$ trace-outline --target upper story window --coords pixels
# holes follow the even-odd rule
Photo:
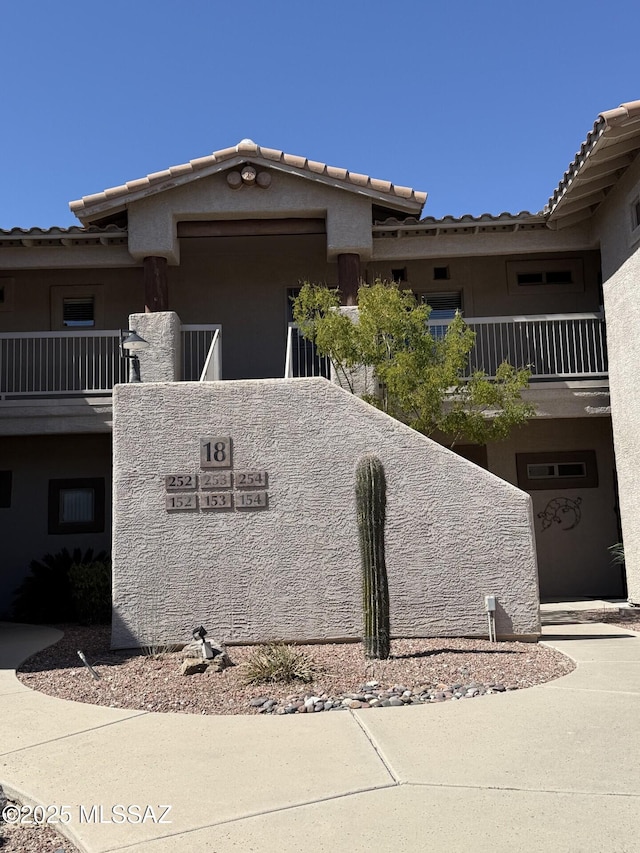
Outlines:
[[[0,508],[11,508],[12,481],[12,471],[8,470],[0,471]]]
[[[97,284],[85,284],[81,285],[55,285],[50,288],[51,330],[75,330],[79,332],[83,329],[104,328],[105,312],[105,305],[104,286]]]
[[[93,295],[85,297],[79,297],[63,298],[63,323],[65,327],[93,327],[95,324],[95,308]]]
[[[422,293],[416,294],[422,303],[430,305],[432,310],[429,318],[431,321],[451,319],[455,316],[456,311],[462,311],[462,292],[458,291],[453,292],[433,293]]]
[[[548,271],[517,273],[517,282],[519,286],[527,285],[560,284],[569,284],[573,282],[572,270],[568,269],[557,269]]]
[[[450,277],[449,270],[449,266],[435,266],[433,269],[433,280],[448,280]]]
[[[7,277],[0,277],[0,311],[9,311],[13,310],[14,279]]]
[[[583,261],[579,258],[541,258],[536,260],[507,261],[506,266],[508,289],[513,294],[522,294],[527,292],[538,293],[542,290],[556,293],[569,292],[583,292],[584,286]]]

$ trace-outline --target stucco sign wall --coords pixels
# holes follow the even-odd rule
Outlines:
[[[494,594],[498,600],[497,629],[501,636],[533,636],[539,633],[537,574],[530,497],[320,378],[202,383],[166,383],[117,386],[114,392],[114,648],[129,647],[152,641],[183,642],[200,623],[213,635],[229,643],[280,639],[300,641],[357,638],[361,635],[361,576],[355,505],[355,466],[361,455],[374,452],[384,465],[388,485],[386,536],[392,632],[395,636],[486,635],[485,594]]]

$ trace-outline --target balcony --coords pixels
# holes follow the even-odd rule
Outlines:
[[[496,369],[504,360],[519,368],[531,369],[531,382],[607,379],[608,373],[605,321],[601,314],[584,314],[511,316],[513,317],[464,318],[476,334],[475,345],[470,355],[468,372],[482,370],[490,377],[495,376]],[[288,333],[285,377],[330,376],[330,361],[317,354],[312,344],[302,338],[295,324],[290,324]],[[428,322],[434,336],[444,335],[449,321],[435,320]]]
[[[0,400],[16,400],[32,398],[93,397],[110,396],[115,384],[129,382],[128,362],[119,355],[119,330],[44,332],[0,333]],[[220,343],[221,327],[217,325],[184,325],[182,329],[182,380],[220,379]]]
[[[119,356],[119,330],[93,331],[0,333],[0,401],[68,397],[110,397],[114,384],[128,382],[128,362]],[[470,371],[482,369],[491,377],[502,360],[532,370],[532,382],[563,380],[606,379],[608,369],[604,320],[600,314],[514,316],[467,319],[477,335],[469,366]],[[221,326],[209,324],[182,326],[182,379],[188,381],[221,379]],[[301,338],[296,325],[290,324],[288,332],[285,377],[330,376],[330,360],[318,356],[313,345]],[[447,320],[430,321],[434,334],[445,334]]]

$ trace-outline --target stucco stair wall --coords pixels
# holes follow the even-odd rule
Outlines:
[[[498,601],[497,634],[532,638],[539,633],[537,569],[529,496],[321,378],[193,383],[160,383],[117,386],[114,393],[114,648],[124,648],[151,641],[185,642],[194,628],[203,623],[211,635],[228,642],[351,639],[361,637],[361,575],[355,502],[355,465],[364,453],[375,453],[384,465],[387,481],[386,551],[391,603],[392,633],[396,636],[486,636],[485,594],[495,594]],[[166,512],[165,475],[200,472],[200,439],[217,436],[232,436],[234,470],[257,469],[268,471],[269,508],[256,510]]]

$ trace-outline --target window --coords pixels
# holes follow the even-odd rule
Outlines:
[[[0,277],[0,312],[13,311],[14,279],[7,277]]]
[[[63,298],[63,325],[66,327],[92,327],[95,325],[94,308],[94,296],[78,297]]]
[[[82,533],[103,532],[105,525],[105,482],[103,478],[82,478],[78,479],[58,479],[49,481],[48,533],[53,534]]]
[[[518,476],[518,485],[525,490],[546,490],[586,488],[594,488],[598,486],[598,477],[595,451],[563,451],[554,453],[538,453],[516,454],[516,460]]]
[[[406,267],[402,268],[396,268],[391,270],[393,282],[398,283],[407,281],[407,271]]]
[[[558,269],[545,272],[517,273],[517,282],[519,286],[528,285],[563,284],[572,284],[572,271],[565,269]]]
[[[430,305],[432,309],[430,316],[430,321],[441,319],[452,319],[455,315],[456,311],[462,311],[462,292],[437,293],[421,293],[417,295],[421,302]]]
[[[12,471],[0,471],[0,508],[11,508],[12,483]]]
[[[448,266],[439,266],[433,268],[433,280],[448,280],[450,276],[449,275],[449,270]]]
[[[432,309],[429,318],[429,331],[434,338],[441,338],[446,334],[448,327],[448,323],[444,322],[440,325],[436,325],[435,321],[447,321],[453,319],[457,311],[462,311],[462,292],[450,292],[448,293],[420,293],[416,294],[417,298],[424,304],[428,304]]]
[[[93,328],[97,329],[104,328],[105,312],[105,306],[104,287],[98,284],[85,284],[81,285],[55,285],[50,288],[51,320],[51,330],[80,331]]]
[[[524,292],[539,293],[541,288],[550,290],[554,292],[580,292],[584,291],[583,264],[580,258],[542,258],[538,260],[507,261],[506,267],[509,292],[521,294]]]

